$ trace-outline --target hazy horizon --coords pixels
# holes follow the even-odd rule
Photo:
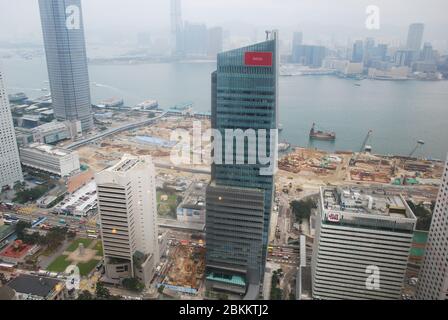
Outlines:
[[[366,37],[373,37],[380,41],[391,43],[397,45],[405,41],[409,23],[420,22],[425,24],[424,41],[432,42],[435,48],[445,52],[448,48],[448,23],[446,17],[448,6],[447,0],[430,0],[426,1],[414,0],[378,0],[374,2],[370,0],[304,0],[243,0],[182,0],[182,20],[194,23],[204,23],[209,27],[222,26],[227,34],[234,39],[245,38],[252,40],[262,40],[264,29],[279,28],[282,41],[290,41],[293,31],[302,31],[305,43],[327,44],[331,42],[343,45],[354,39]],[[83,0],[82,3],[87,43],[136,42],[138,33],[149,33],[153,41],[169,38],[170,25],[170,0],[159,0]],[[38,0],[0,0],[0,42],[22,42],[41,43],[42,39],[38,4]],[[366,15],[365,10],[368,5],[375,5],[380,8],[380,30],[369,30],[365,28]]]

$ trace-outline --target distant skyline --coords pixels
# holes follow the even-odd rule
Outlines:
[[[379,0],[374,3],[370,0],[318,0],[314,1],[304,0],[212,0],[182,0],[182,20],[198,23],[205,23],[210,27],[221,25],[233,37],[246,37],[259,40],[263,38],[263,29],[279,28],[281,41],[291,41],[293,31],[303,31],[304,43],[324,43],[332,41],[344,44],[349,40],[370,36],[386,41],[405,43],[409,24],[420,21],[425,24],[424,41],[433,42],[434,46],[442,50],[448,50],[448,23],[446,17],[448,10],[448,3],[444,0],[430,0],[426,1],[412,0]],[[123,0],[83,0],[83,7],[87,42],[109,41],[115,37],[118,41],[129,41],[136,38],[139,32],[150,32],[153,39],[166,38],[169,42],[170,24],[170,1],[162,0],[127,0],[125,6]],[[31,0],[0,0],[0,41],[20,42],[31,41],[37,43],[41,42],[40,22],[37,1]],[[367,30],[364,25],[367,16],[365,12],[367,6],[374,4],[380,8],[381,30]]]

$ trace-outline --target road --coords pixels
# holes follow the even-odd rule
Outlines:
[[[168,112],[164,112],[158,116],[151,118],[146,119],[132,123],[121,126],[116,128],[112,128],[105,131],[94,136],[78,141],[72,143],[64,147],[67,149],[76,149],[82,146],[90,143],[94,141],[114,134],[149,124],[165,116]]]

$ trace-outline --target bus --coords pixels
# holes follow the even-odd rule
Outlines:
[[[88,236],[87,234],[88,238],[96,239],[99,237],[95,234],[88,234]]]
[[[89,229],[85,231],[89,234],[96,234],[96,231],[91,229]]]

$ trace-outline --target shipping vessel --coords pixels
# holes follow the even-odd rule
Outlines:
[[[310,131],[309,138],[311,139],[322,140],[333,141],[336,139],[336,135],[335,132],[328,132],[317,130],[315,128],[315,124],[314,122]]]

